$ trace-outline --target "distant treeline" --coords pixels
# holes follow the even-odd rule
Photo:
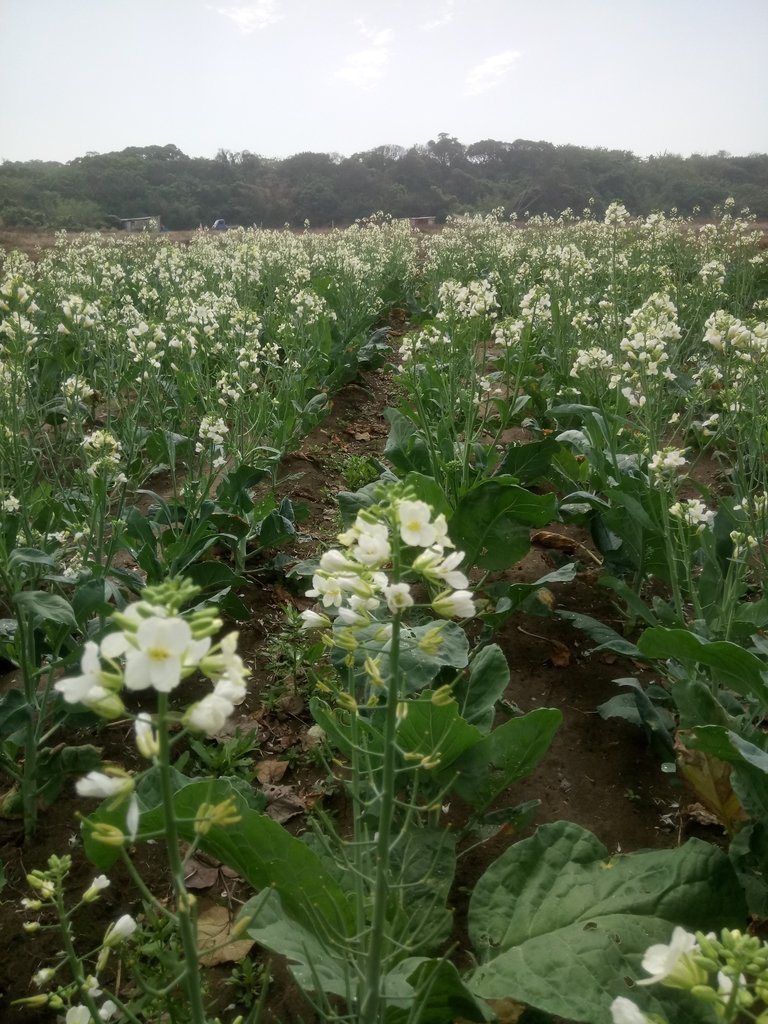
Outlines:
[[[306,151],[284,159],[268,159],[250,152],[219,151],[214,159],[188,157],[174,145],[133,147],[107,154],[91,153],[66,163],[36,161],[0,163],[0,226],[80,229],[117,227],[121,218],[156,215],[167,229],[191,229],[220,217],[233,224],[278,227],[284,224],[344,225],[380,209],[397,217],[433,216],[440,222],[449,214],[489,211],[497,206],[522,214],[555,213],[569,207],[579,214],[591,198],[598,214],[612,201],[620,198],[635,215],[675,208],[682,214],[709,213],[714,205],[733,195],[737,208],[748,207],[760,217],[768,217],[768,155],[660,156],[641,158],[630,152],[519,140],[510,143],[488,140],[465,145],[443,132],[436,139],[415,147],[382,146],[350,157]]]

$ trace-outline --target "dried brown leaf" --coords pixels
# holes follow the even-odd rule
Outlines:
[[[230,940],[234,922],[227,908],[217,905],[212,905],[199,914],[197,922],[198,944],[201,951],[200,962],[202,966],[211,967],[224,963],[237,963],[246,956],[254,944],[254,940],[238,938]]]

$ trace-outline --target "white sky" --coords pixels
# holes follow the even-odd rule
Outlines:
[[[734,154],[768,151],[768,0],[356,0],[0,0],[0,94],[4,98],[0,131],[0,159],[69,160],[88,151],[106,152],[132,146],[175,144],[190,156],[213,156],[220,147],[280,157],[307,150],[351,154],[379,145],[424,143],[443,130],[467,143],[488,138],[506,141],[522,138],[633,150],[639,154],[729,151]]]

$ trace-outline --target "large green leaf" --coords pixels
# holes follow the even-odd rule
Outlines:
[[[398,744],[403,751],[427,757],[438,757],[441,769],[447,767],[455,762],[457,758],[481,740],[483,735],[478,728],[468,723],[460,716],[458,705],[454,699],[448,703],[435,705],[432,701],[433,692],[428,690],[423,692],[417,700],[409,701],[407,717],[400,723],[398,731]]]
[[[553,458],[560,448],[558,443],[552,436],[543,439],[519,445],[512,445],[508,447],[500,466],[500,471],[514,476],[521,484],[526,485],[533,483],[547,473]]]
[[[450,521],[449,532],[454,543],[466,552],[466,564],[490,570],[498,570],[506,568],[523,558],[529,549],[529,526],[543,527],[555,518],[557,505],[553,494],[535,495],[505,478],[484,481],[461,498]]]
[[[495,1016],[487,1005],[476,999],[468,988],[461,980],[455,965],[444,959],[428,959],[411,957],[398,964],[384,979],[387,1007],[385,1019],[386,1024],[410,1024],[415,1020],[420,1024],[441,1024],[458,1019],[469,1022],[482,1022],[494,1020]]]
[[[569,622],[576,628],[586,633],[598,646],[591,651],[609,650],[628,657],[640,658],[640,652],[636,645],[626,640],[617,632],[603,623],[589,616],[564,610],[559,610],[555,613],[561,618]]]
[[[654,943],[669,942],[675,924],[691,930],[744,926],[746,911],[743,894],[726,855],[713,846],[693,839],[680,848],[611,857],[595,836],[575,824],[560,822],[540,827],[536,835],[509,848],[478,881],[469,904],[469,934],[481,962],[469,981],[470,989],[486,998],[512,998],[574,1021],[590,1024],[611,1024],[610,1002],[618,995],[630,996],[647,1012],[659,1012],[658,994],[630,982],[644,976],[639,964],[646,949]],[[687,1016],[669,1015],[676,1021],[701,1019],[688,1007]]]
[[[686,665],[703,664],[711,669],[715,680],[723,683],[738,693],[752,695],[760,701],[763,707],[768,708],[768,689],[765,682],[765,675],[768,671],[768,666],[758,657],[736,644],[726,641],[707,641],[684,629],[671,629],[656,627],[645,630],[638,642],[638,648],[645,657],[657,659],[674,659]]]
[[[352,913],[345,894],[314,852],[271,818],[247,806],[238,789],[228,779],[193,781],[174,794],[174,807],[180,835],[189,842],[199,840],[200,847],[233,869],[256,890],[271,888],[277,892],[287,916],[312,931],[321,926],[331,928],[343,935],[353,928]],[[213,826],[206,835],[198,837],[194,830],[194,820],[201,803],[217,803],[234,796],[241,819],[237,824],[227,827]],[[139,834],[162,832],[164,817],[162,807],[158,806],[141,814]],[[113,847],[100,847],[90,839],[86,851],[99,868],[109,866],[116,852]],[[116,820],[100,813],[90,820],[107,820],[124,827],[125,811],[123,806]]]
[[[350,1001],[353,993],[354,976],[351,963],[348,959],[346,946],[336,944],[326,930],[298,922],[286,912],[281,897],[275,889],[267,889],[247,902],[241,911],[240,918],[250,917],[251,921],[244,933],[266,948],[286,957],[290,962],[289,966],[299,985],[306,991],[320,991],[337,995]]]
[[[63,597],[45,592],[37,591],[23,591],[14,596],[13,601],[17,608],[26,612],[35,623],[47,622],[77,628],[77,621],[71,606]]]
[[[440,774],[447,783],[455,775],[453,789],[478,812],[482,812],[501,792],[530,773],[540,761],[548,749],[563,717],[559,710],[542,708],[506,722],[469,749],[448,768]]]
[[[492,643],[482,648],[471,662],[468,673],[456,685],[453,692],[459,706],[459,711],[463,719],[476,726],[482,733],[488,733],[493,723],[496,703],[504,693],[510,677],[509,666],[505,655],[498,645]]]

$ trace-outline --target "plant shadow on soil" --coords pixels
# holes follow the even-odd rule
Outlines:
[[[513,614],[495,637],[507,657],[511,675],[504,700],[525,712],[542,706],[560,708],[564,721],[539,769],[500,798],[495,807],[536,799],[541,804],[532,827],[520,834],[502,833],[460,858],[453,896],[456,918],[453,940],[465,949],[468,896],[477,878],[511,843],[530,834],[539,823],[567,819],[593,831],[611,853],[677,846],[697,827],[685,813],[688,796],[674,779],[663,774],[641,731],[620,720],[602,721],[595,708],[618,692],[613,679],[639,674],[637,666],[607,653],[589,654],[589,640],[558,618]],[[381,456],[387,432],[381,413],[386,406],[396,403],[394,380],[387,374],[366,373],[335,396],[330,415],[281,466],[279,493],[306,504],[308,517],[290,554],[297,559],[309,557],[333,541],[340,526],[334,496],[343,488],[344,457],[351,455]],[[50,1010],[11,1008],[10,1000],[33,994],[29,979],[60,948],[56,932],[24,935],[20,898],[30,895],[24,874],[45,864],[49,854],[72,853],[71,892],[80,893],[97,873],[85,860],[79,840],[76,813],[83,808],[68,786],[53,806],[42,811],[38,836],[25,848],[20,821],[0,821],[0,857],[8,877],[0,901],[0,1020],[5,1024],[33,1024],[54,1019]],[[260,749],[255,758],[279,758],[302,745],[310,721],[300,697],[294,694],[285,706],[264,707],[261,699],[269,681],[263,658],[264,643],[281,629],[286,603],[301,608],[311,605],[265,564],[243,597],[253,613],[250,621],[239,624],[241,653],[255,669],[249,696],[235,725],[242,729],[260,727]],[[102,899],[82,909],[77,919],[84,946],[97,944],[109,923],[136,904],[136,893],[124,869],[118,866]],[[551,586],[557,607],[584,613],[620,629],[617,613],[588,570],[571,583]],[[265,1021],[275,1024],[312,1021],[312,1015],[279,958],[275,958]],[[307,805],[322,797],[324,771],[304,762],[290,763],[282,781],[302,795]],[[79,742],[92,741],[103,748],[104,758],[124,764],[133,747],[129,724],[122,729],[103,727],[96,738],[80,735]],[[136,862],[162,900],[170,894],[161,846],[143,846],[136,852]],[[532,582],[553,569],[555,556],[537,547],[506,575],[515,582]],[[225,982],[232,965],[207,971],[209,988],[222,1009],[233,1001]],[[558,524],[552,528],[588,546],[585,532]],[[292,832],[302,831],[301,817],[288,822]],[[215,885],[208,895],[219,902],[222,895]],[[718,842],[719,834],[708,829],[706,837]],[[459,821],[463,811],[458,807],[449,813]]]

